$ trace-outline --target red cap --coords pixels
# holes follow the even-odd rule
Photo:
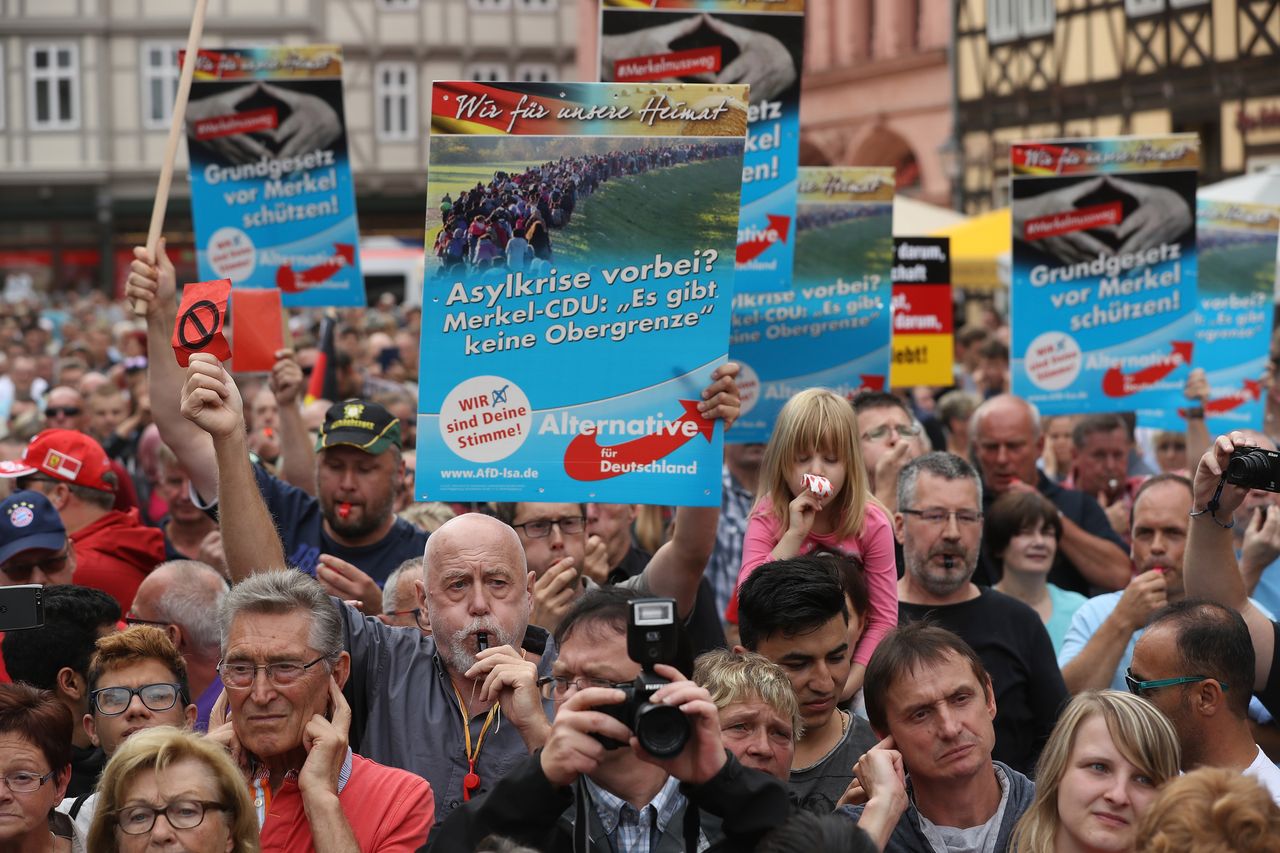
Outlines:
[[[18,478],[42,473],[57,480],[113,494],[117,489],[105,476],[111,469],[110,462],[101,445],[88,435],[74,430],[50,429],[42,432],[31,440],[18,460],[0,462],[0,478]]]

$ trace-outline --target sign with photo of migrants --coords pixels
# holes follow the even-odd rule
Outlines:
[[[804,0],[601,0],[600,79],[605,82],[642,83],[653,81],[750,85],[749,124],[742,174],[743,191],[736,251],[737,291],[775,290],[789,286],[795,245],[796,186],[798,162],[800,78],[803,64]]]
[[[1012,146],[1013,259],[1011,302],[1013,392],[1038,406],[1042,414],[1105,412],[1177,406],[1193,357],[1197,265],[1194,207],[1198,162],[1198,139],[1193,133],[1149,138],[1130,137],[1018,143]]]
[[[1261,383],[1270,353],[1276,273],[1277,240],[1280,235],[1280,207],[1200,200],[1197,207],[1197,237],[1199,272],[1198,307],[1195,332],[1193,367],[1204,369],[1210,392],[1203,406],[1209,435],[1220,435],[1235,429],[1263,430],[1266,391]],[[1186,427],[1181,408],[1193,404],[1183,398],[1178,408],[1139,411],[1139,425],[1182,432]]]
[[[781,407],[798,391],[814,386],[826,387],[851,398],[864,389],[883,390],[887,385],[890,351],[890,314],[894,172],[892,167],[800,168],[795,267],[792,286],[766,291],[740,291],[735,294],[729,357],[743,366],[738,381],[742,396],[742,415],[726,436],[733,443],[767,442]]]
[[[739,85],[552,83],[490,84],[436,81],[432,93],[417,455],[416,494],[419,500],[474,501],[632,502],[716,506],[720,504],[723,427],[702,418],[696,408],[714,370],[726,361],[735,238],[747,117],[746,88]]]
[[[358,227],[344,122],[341,48],[330,45],[200,50],[186,113],[190,186],[200,279],[230,279],[236,287],[279,288],[285,306],[365,306],[365,296],[359,261]]]

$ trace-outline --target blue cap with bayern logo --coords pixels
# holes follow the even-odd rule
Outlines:
[[[6,563],[14,556],[29,550],[44,549],[58,551],[65,546],[67,539],[66,531],[58,513],[44,494],[30,490],[15,492],[0,503],[0,564]]]

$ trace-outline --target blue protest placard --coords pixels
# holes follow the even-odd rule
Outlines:
[[[726,356],[734,245],[746,121],[745,87],[712,85],[512,84],[438,82],[433,85],[416,477],[417,499],[455,501],[587,501],[719,505],[722,429],[697,413],[701,392]]]
[[[1014,393],[1035,404],[1044,415],[1120,411],[1176,405],[1192,363],[1196,277],[1194,201],[1199,138],[1186,134],[1151,138],[1120,138],[1019,143],[1012,146],[1012,214],[1014,237],[1011,297],[1011,367]]]
[[[742,174],[743,189],[736,248],[737,292],[776,290],[789,285],[797,236],[794,226],[800,130],[799,109],[804,36],[804,0],[654,0],[640,4],[632,0],[602,0],[600,23],[600,80],[610,82],[641,84],[652,81],[750,84],[749,124]]]
[[[894,172],[892,168],[825,167],[800,169],[795,268],[792,286],[768,291],[748,291],[735,293],[730,357],[743,365],[739,383],[743,396],[743,413],[726,438],[733,443],[767,442],[781,408],[795,392],[818,385],[851,397],[864,389],[885,389],[890,365],[890,314]]]
[[[199,272],[202,279],[229,278],[237,288],[279,288],[284,306],[365,306],[365,296],[359,261],[358,227],[344,123],[341,48],[330,45],[200,50],[186,113],[191,198]]]
[[[1199,283],[1193,366],[1205,370],[1210,397],[1202,403],[1210,436],[1238,429],[1262,430],[1265,408],[1265,391],[1261,383],[1270,353],[1280,207],[1199,200],[1197,208],[1197,231]],[[1190,403],[1183,401],[1181,407],[1139,411],[1139,425],[1167,430],[1183,431],[1187,425],[1179,412]]]

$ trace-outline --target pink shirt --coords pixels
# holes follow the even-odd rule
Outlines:
[[[830,550],[856,555],[863,561],[869,596],[869,606],[864,629],[854,650],[853,661],[865,666],[881,639],[898,623],[897,576],[893,533],[888,517],[878,505],[868,502],[865,509],[862,531],[842,541],[834,534],[821,535],[810,533],[801,544],[800,555],[819,550]],[[737,583],[739,587],[756,567],[772,560],[771,553],[785,532],[781,521],[775,517],[765,497],[750,517],[744,541],[743,560]],[[736,588],[725,615],[729,622],[737,624],[737,592]]]

